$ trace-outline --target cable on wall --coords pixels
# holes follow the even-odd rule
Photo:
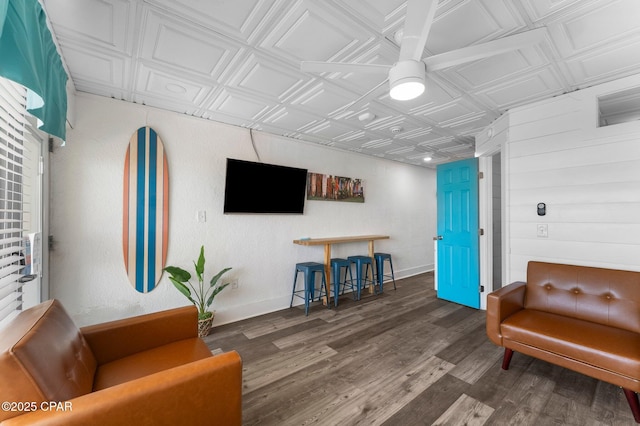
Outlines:
[[[255,143],[253,136],[253,133],[251,128],[249,128],[250,137],[252,146],[257,158],[259,162],[263,162],[262,161],[256,148]]]

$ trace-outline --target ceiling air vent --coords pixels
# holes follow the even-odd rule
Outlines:
[[[601,127],[640,120],[640,86],[622,91],[598,97],[598,102],[599,120],[598,127]]]

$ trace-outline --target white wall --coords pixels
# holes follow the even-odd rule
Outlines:
[[[598,128],[597,97],[628,88],[640,86],[640,74],[631,77],[582,90],[512,110],[499,120],[499,128],[507,127],[507,131],[498,131],[494,138],[500,139],[503,159],[503,192],[505,196],[506,282],[526,279],[526,265],[529,260],[536,260],[632,270],[640,270],[640,121]],[[480,151],[491,151],[492,145],[484,131],[478,138]],[[537,224],[547,224],[548,238],[536,237]],[[535,209],[539,201],[547,204],[547,216],[538,216]]]
[[[435,171],[346,152],[254,131],[255,146],[263,162],[305,168],[309,171],[364,179],[366,203],[307,201],[304,215],[222,215],[226,157],[256,161],[248,130],[125,102],[84,94],[77,94],[75,128],[69,131],[66,146],[57,149],[51,157],[51,231],[55,241],[51,256],[50,275],[51,297],[60,299],[79,325],[88,324],[185,305],[189,302],[173,287],[164,274],[157,289],[147,294],[139,294],[130,286],[125,272],[122,253],[122,188],[124,156],[130,137],[138,127],[152,126],[162,139],[168,156],[170,180],[170,211],[168,264],[190,268],[201,244],[205,245],[208,276],[226,266],[234,267],[224,278],[238,278],[239,289],[226,289],[215,299],[216,325],[288,307],[295,263],[303,261],[323,261],[323,248],[293,245],[292,240],[302,236],[319,237],[366,234],[388,234],[392,239],[376,242],[376,250],[392,252],[397,278],[433,270],[432,238],[436,224]],[[333,256],[366,253],[366,242],[334,246]],[[206,210],[207,222],[199,223],[196,219],[197,210]]]

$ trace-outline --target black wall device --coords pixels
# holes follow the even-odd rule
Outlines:
[[[546,204],[544,203],[538,203],[537,206],[537,214],[540,216],[544,216],[546,213]]]

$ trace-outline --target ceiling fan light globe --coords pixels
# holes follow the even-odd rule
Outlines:
[[[413,99],[421,95],[425,90],[425,67],[422,61],[407,60],[401,61],[392,67],[389,73],[390,91],[391,98],[397,100],[408,100]]]
[[[391,87],[390,94],[391,98],[397,100],[410,100],[415,98],[419,96],[424,92],[425,88],[424,83],[418,80],[419,81],[403,81]]]

